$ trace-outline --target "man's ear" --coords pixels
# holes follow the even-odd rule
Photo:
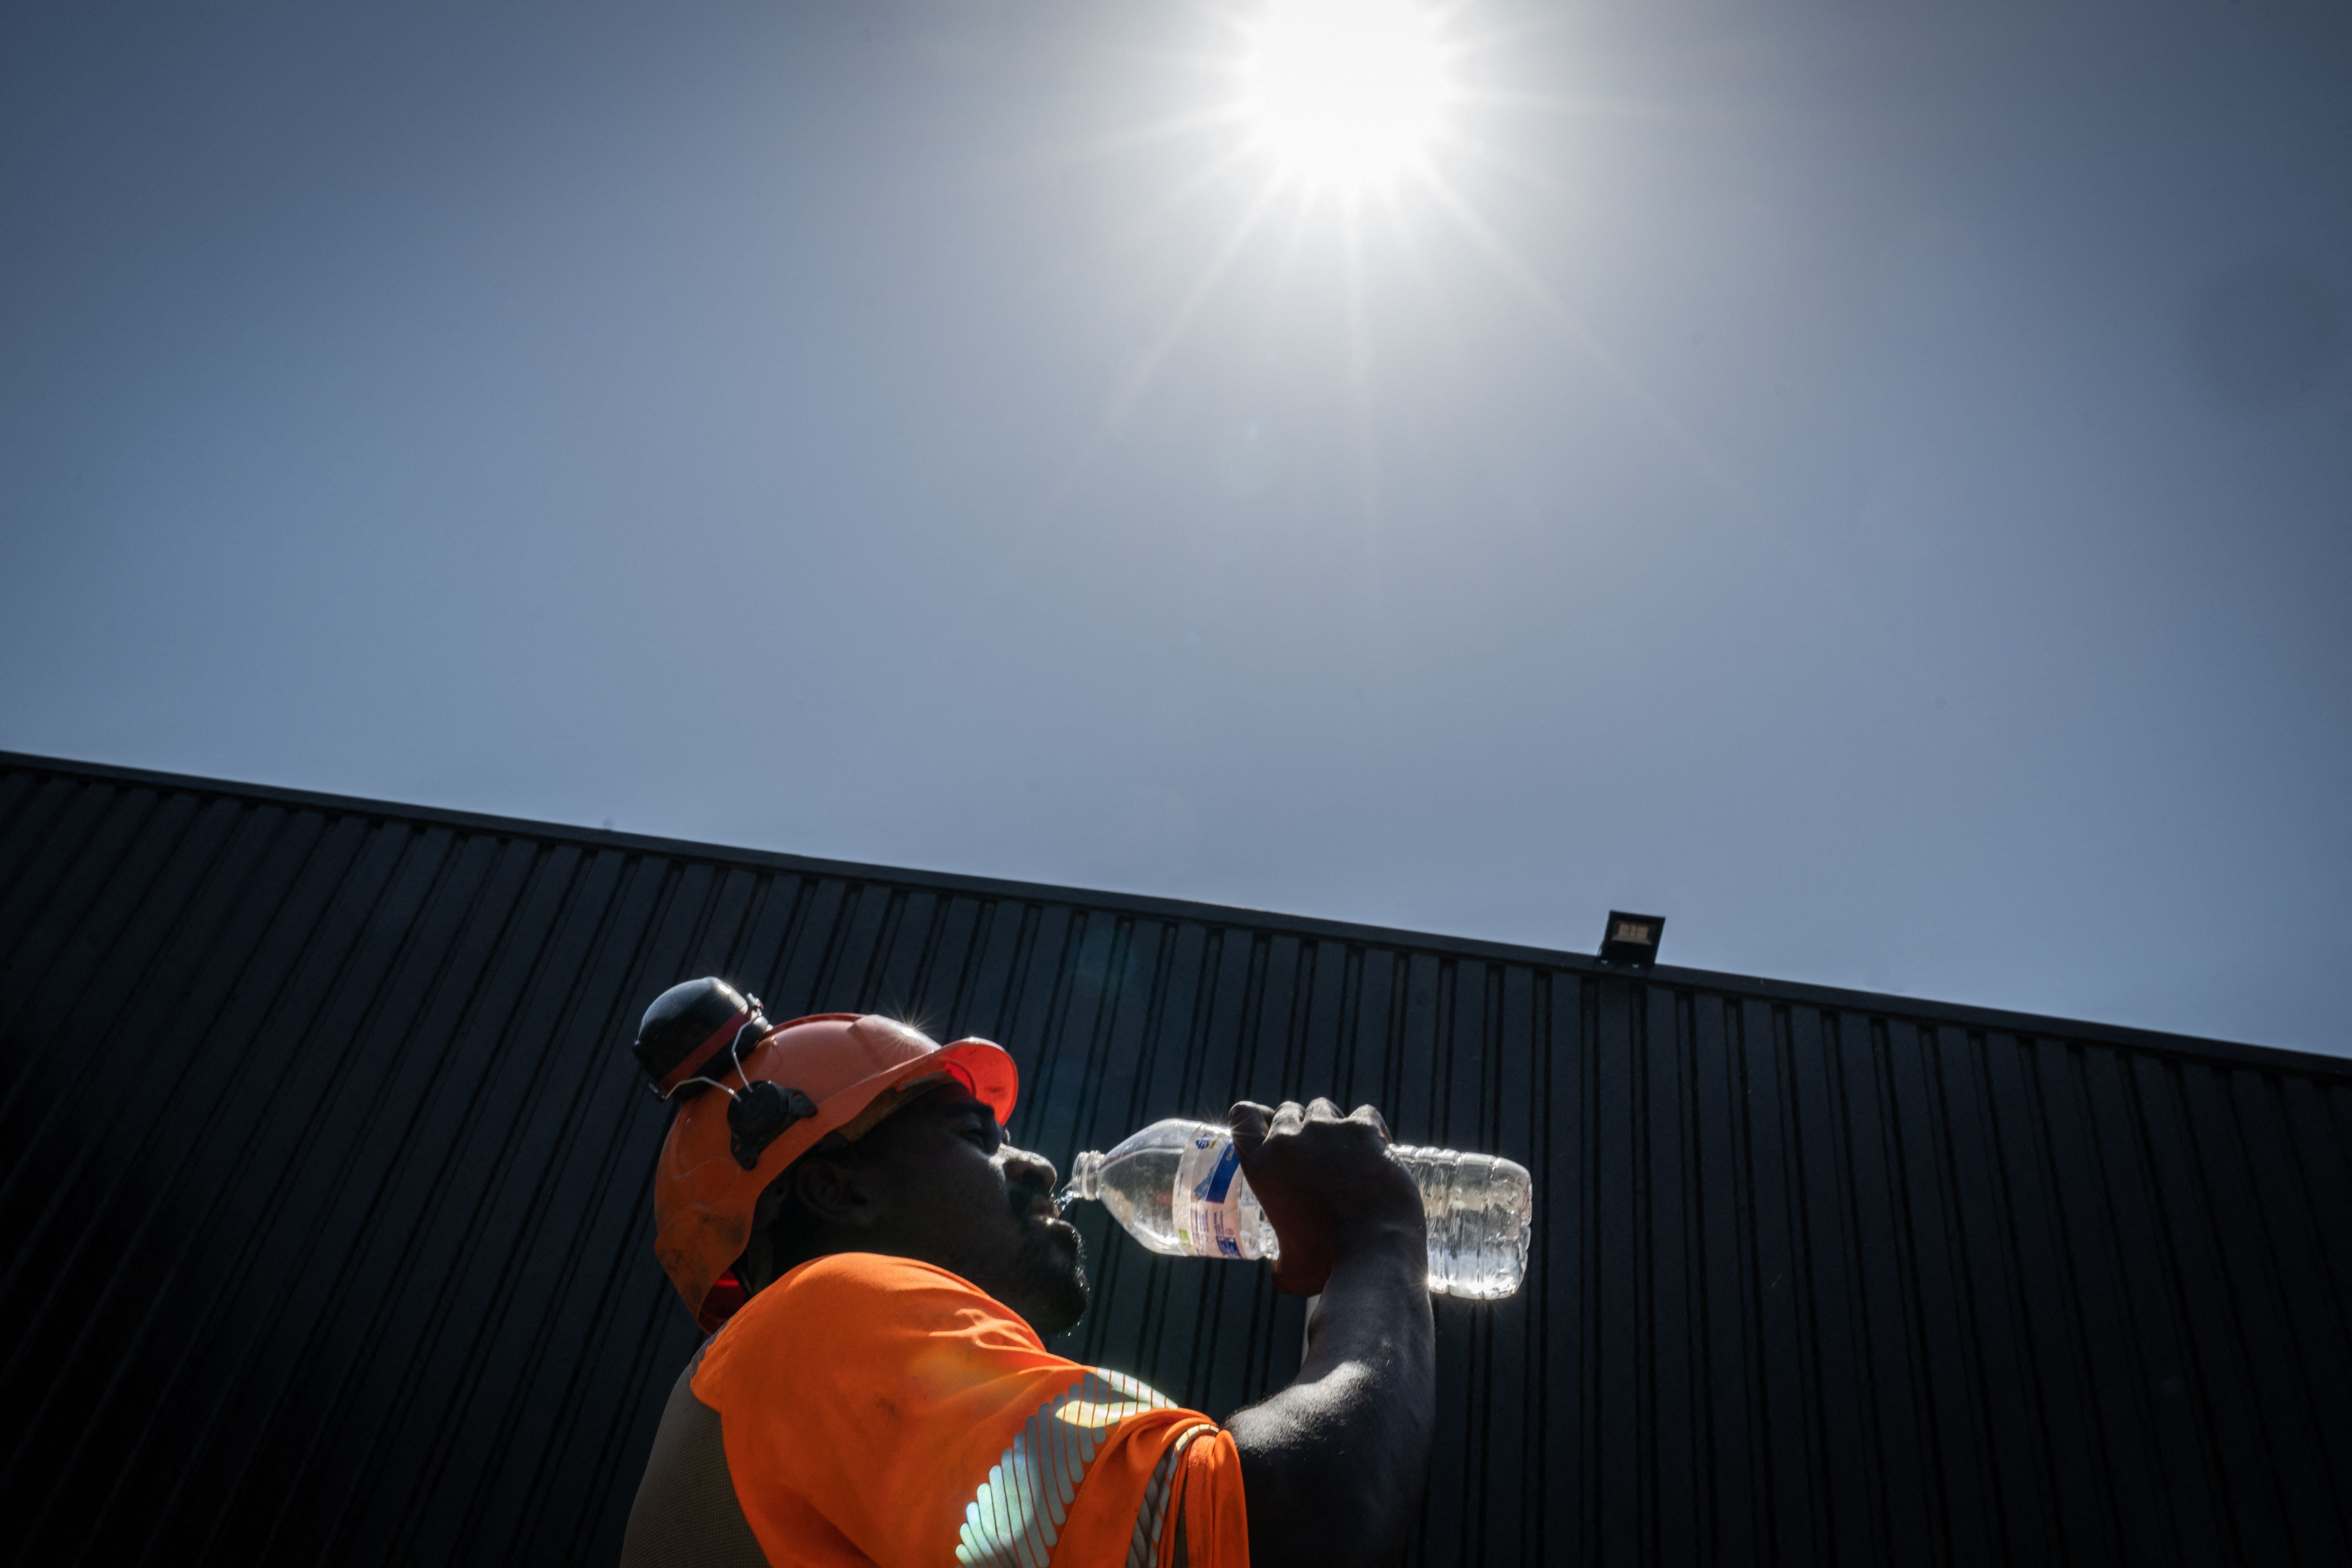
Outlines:
[[[883,1219],[880,1195],[855,1163],[814,1152],[796,1163],[791,1173],[793,1194],[807,1215],[823,1225],[855,1230],[871,1230]]]

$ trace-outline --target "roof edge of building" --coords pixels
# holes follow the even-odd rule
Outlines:
[[[823,858],[775,851],[0,750],[0,771],[20,771],[162,790],[241,798],[337,815],[410,821],[466,831],[874,882],[906,884],[1002,900],[1066,903],[1142,916],[1271,930],[1332,940],[1370,943],[1706,991],[1733,993],[1842,1012],[1916,1018],[1976,1030],[2077,1040],[2259,1068],[2318,1074],[2352,1080],[2352,1058],[1911,996],[1664,964],[1634,971],[1608,965],[1592,954],[1176,898]]]

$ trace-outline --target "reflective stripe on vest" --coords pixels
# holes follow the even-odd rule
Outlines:
[[[1150,1410],[1171,1408],[1171,1402],[1133,1377],[1096,1369],[1039,1408],[1000,1457],[968,1507],[954,1557],[966,1568],[1045,1568],[1070,1505],[1104,1439],[1120,1422]],[[1202,1423],[1171,1443],[1156,1468],[1139,1512],[1128,1562],[1141,1568],[1154,1561],[1174,1460],[1194,1434],[1213,1429]]]
[[[1185,1450],[1195,1438],[1216,1428],[1203,1422],[1188,1427],[1167,1447],[1154,1469],[1140,1505],[1127,1559],[1127,1568],[1155,1568],[1159,1559],[1159,1543],[1168,1510],[1169,1495],[1174,1472]]]

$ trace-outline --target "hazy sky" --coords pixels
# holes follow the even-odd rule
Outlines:
[[[1590,952],[1612,905],[1667,915],[1667,961],[2344,1053],[2352,899],[2352,12],[2341,4],[1466,2],[1445,15],[1452,107],[1424,171],[1354,199],[1279,180],[1231,112],[1251,9],[1142,0],[437,5],[10,7],[0,32],[0,747],[913,867],[1177,895]]]

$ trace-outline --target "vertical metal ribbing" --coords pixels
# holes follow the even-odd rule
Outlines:
[[[1379,1101],[1403,1139],[1463,1145],[1522,1139],[1538,1183],[1538,1237],[1526,1299],[1500,1310],[1439,1302],[1450,1405],[1417,1561],[1572,1562],[1622,1546],[1662,1563],[1879,1554],[1954,1564],[2060,1551],[2077,1561],[2333,1561],[2352,1531],[2352,1248],[2327,1220],[2352,1206],[2352,1072],[2308,1058],[1716,977],[1610,974],[1584,960],[1209,909],[928,877],[0,758],[0,1395],[25,1412],[0,1480],[26,1561],[562,1561],[610,1556],[658,1404],[693,1338],[644,1247],[647,1173],[663,1120],[634,1089],[625,1044],[644,999],[688,970],[729,969],[785,1012],[919,1005],[1017,1052],[1030,1123],[1100,1146],[1139,1122],[1288,1091]],[[1286,1376],[1287,1311],[1254,1271],[1146,1257],[1087,1216],[1104,1298],[1085,1326],[1087,1360],[1141,1371],[1212,1415]],[[1042,1563],[1099,1435],[1052,1421],[1026,1430],[990,1510],[1016,1561]],[[1154,1555],[1173,1497],[1152,1490],[1129,1552]],[[90,1038],[167,1042],[131,1074]]]

